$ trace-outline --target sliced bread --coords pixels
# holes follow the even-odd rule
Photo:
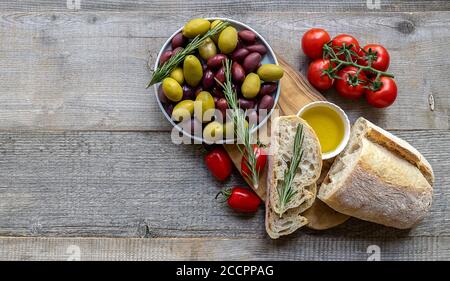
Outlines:
[[[320,175],[322,164],[322,159],[320,143],[314,131],[301,117],[295,116],[283,116],[275,118],[272,124],[272,129],[269,153],[267,185],[266,212],[266,229],[270,237],[274,238],[291,233],[300,227],[308,223],[307,219],[300,215],[304,211],[312,206],[316,196],[316,181]],[[296,192],[286,206],[282,207],[279,200],[278,190],[284,183],[284,174],[291,162],[294,144],[295,134],[299,125],[303,125],[303,133],[304,137],[302,146],[303,154],[293,180],[292,187]]]

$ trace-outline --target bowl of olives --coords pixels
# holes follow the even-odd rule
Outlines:
[[[231,63],[230,70],[230,76],[232,80],[232,89],[237,93],[237,104],[245,113],[247,124],[253,133],[264,125],[273,112],[278,100],[280,93],[279,81],[283,75],[283,70],[279,65],[273,50],[262,36],[246,24],[227,18],[198,18],[190,21],[173,33],[164,44],[157,57],[155,65],[155,69],[161,66],[183,49],[198,36],[206,34],[209,30],[226,21],[229,25],[218,33],[205,39],[196,50],[185,56],[162,82],[154,84],[154,88],[159,107],[169,122],[181,133],[199,143],[227,143],[235,139],[234,126],[228,115],[229,105],[222,86],[226,80],[224,63],[227,59]],[[214,110],[214,114],[205,114],[209,110]]]

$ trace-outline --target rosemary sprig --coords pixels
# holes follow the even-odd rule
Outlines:
[[[302,148],[304,136],[303,131],[303,124],[298,124],[296,132],[294,142],[293,155],[290,163],[288,169],[285,170],[284,175],[284,185],[277,188],[279,198],[280,206],[280,218],[284,212],[287,205],[292,198],[298,191],[293,189],[292,184],[299,164],[303,155],[303,150]]]
[[[220,23],[201,36],[199,35],[194,38],[184,49],[178,52],[167,60],[163,65],[158,67],[154,72],[152,76],[151,81],[147,84],[146,88],[147,88],[156,83],[161,82],[164,78],[168,77],[173,70],[182,62],[184,61],[185,57],[195,51],[206,39],[219,33],[228,26],[230,25],[225,21]]]
[[[257,171],[256,164],[257,161],[255,153],[252,146],[252,134],[250,133],[253,128],[249,128],[246,124],[245,114],[243,110],[240,109],[236,92],[232,86],[231,61],[227,59],[224,64],[225,82],[221,85],[224,91],[224,95],[231,113],[230,117],[233,121],[237,139],[241,141],[244,147],[243,150],[239,144],[237,146],[246,164],[250,171],[251,175],[244,174],[244,177],[247,177],[251,182],[254,188],[257,189],[259,185],[259,172]]]

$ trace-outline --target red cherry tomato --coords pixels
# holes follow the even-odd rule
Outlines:
[[[376,69],[381,71],[385,71],[388,69],[390,62],[390,57],[388,51],[382,45],[374,44],[369,44],[365,46],[364,47],[361,52],[363,58],[359,59],[358,62],[361,65],[367,66],[368,65],[368,61],[371,60],[372,62],[371,66]]]
[[[312,59],[317,59],[323,57],[323,52],[322,52],[324,44],[328,43],[330,40],[330,36],[326,30],[318,28],[312,28],[305,33],[302,38],[301,43],[303,51],[305,55]]]
[[[316,89],[321,90],[326,90],[332,87],[333,83],[333,79],[331,79],[328,75],[323,72],[328,69],[329,69],[331,64],[329,60],[327,59],[319,59],[312,61],[308,68],[307,74],[307,78],[308,80]]]
[[[370,89],[366,89],[365,93],[367,102],[371,105],[377,108],[383,108],[389,106],[394,103],[397,96],[397,87],[395,82],[392,78],[388,77],[380,77],[381,86],[378,90],[374,91]]]
[[[256,212],[258,208],[261,203],[261,199],[257,195],[247,188],[239,187],[234,187],[234,188],[219,192],[218,195],[222,194],[226,199],[229,206],[233,209],[237,211],[245,213],[249,213]]]
[[[267,153],[264,148],[259,146],[255,144],[254,146],[253,144],[253,149],[256,159],[256,169],[257,173],[260,173],[264,168],[266,164],[267,160]],[[241,165],[241,172],[244,177],[252,177],[252,173],[250,169],[247,164],[247,159],[245,156],[242,158]]]
[[[340,34],[333,38],[331,42],[333,49],[335,49],[335,52],[339,50],[336,49],[343,47],[345,45],[351,51],[355,53],[356,54],[358,54],[360,47],[358,42],[353,36],[346,34]],[[337,57],[342,60],[346,60],[346,56],[345,54],[341,54]],[[358,56],[352,55],[351,54],[352,60],[356,60]]]
[[[365,89],[364,87],[367,80],[365,74],[361,71],[357,77],[356,76],[358,68],[352,66],[348,66],[338,71],[338,75],[340,79],[336,79],[335,85],[338,93],[343,97],[350,99],[357,99],[361,97],[364,93]]]
[[[207,166],[213,176],[218,179],[222,181],[226,179],[231,175],[232,169],[232,162],[229,156],[225,150],[221,147],[217,147],[207,153],[204,159]]]

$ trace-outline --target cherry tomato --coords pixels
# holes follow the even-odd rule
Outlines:
[[[381,86],[378,90],[374,91],[370,89],[366,89],[365,93],[367,102],[371,105],[377,108],[382,108],[392,105],[395,100],[397,96],[397,87],[395,82],[392,78],[388,77],[380,77]]]
[[[371,66],[376,69],[381,71],[385,71],[388,69],[390,62],[390,57],[388,51],[382,45],[374,44],[369,44],[365,46],[364,46],[361,52],[364,58],[358,60],[358,64],[366,66],[368,65],[368,60],[371,60],[372,62]]]
[[[345,45],[347,48],[351,46],[351,47],[352,48],[348,49],[356,54],[358,54],[360,47],[358,42],[353,36],[346,34],[341,34],[339,35],[338,35],[332,39],[331,44],[336,53],[337,52],[339,48],[343,47]],[[337,57],[342,60],[346,60],[346,56],[345,54],[341,54]],[[351,57],[353,61],[357,59],[357,56],[353,55],[351,55]]]
[[[228,204],[231,208],[237,211],[245,213],[249,213],[256,212],[258,208],[261,203],[261,199],[257,195],[247,188],[239,187],[234,187],[234,188],[219,192],[217,196],[222,195],[225,197]]]
[[[212,150],[205,155],[204,159],[206,164],[212,175],[217,179],[222,181],[226,179],[231,175],[232,169],[232,161],[227,153],[223,147],[217,147]]]
[[[331,79],[328,75],[323,72],[328,69],[329,69],[331,64],[329,60],[327,59],[317,59],[310,63],[307,73],[307,78],[308,80],[316,89],[321,90],[325,90],[331,88],[333,84],[334,80],[335,79]]]
[[[328,43],[330,40],[330,36],[326,30],[318,28],[312,28],[305,33],[302,38],[301,43],[303,51],[305,55],[312,59],[317,59],[323,57],[323,52],[322,52],[324,44]]]
[[[260,173],[264,168],[266,164],[267,160],[267,153],[264,148],[259,146],[255,144],[254,146],[253,144],[253,149],[256,159],[256,169],[257,173]],[[241,172],[244,177],[251,177],[252,173],[250,169],[247,164],[247,159],[245,156],[242,158],[241,165]]]
[[[338,71],[338,75],[340,79],[336,79],[336,83],[335,84],[337,92],[343,97],[350,99],[357,99],[361,97],[364,93],[365,89],[364,87],[367,80],[365,74],[361,71],[357,77],[356,76],[358,68],[352,66],[348,66]]]

